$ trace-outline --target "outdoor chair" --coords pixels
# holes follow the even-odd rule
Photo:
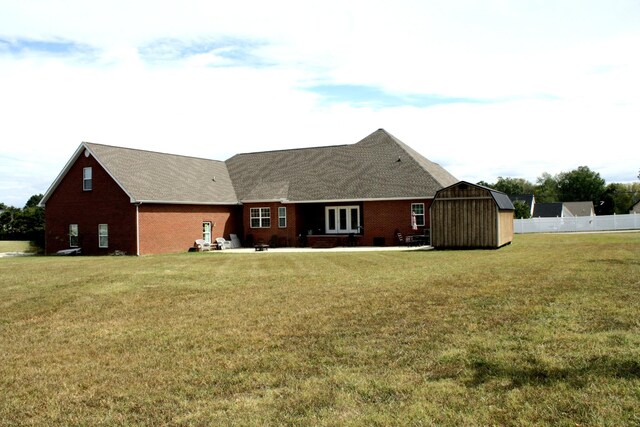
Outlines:
[[[215,239],[217,246],[217,248],[221,250],[226,249],[230,249],[232,248],[231,241],[226,240],[222,237],[219,237]]]
[[[241,248],[242,246],[242,245],[239,239],[236,234],[230,234],[231,246],[231,248]]]
[[[195,240],[195,246],[198,250],[203,251],[210,251],[212,248],[210,243],[205,241],[204,239],[199,239]]]

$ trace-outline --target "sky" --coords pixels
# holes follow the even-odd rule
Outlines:
[[[82,141],[222,160],[246,152],[355,143],[381,127],[462,180],[494,182],[499,177],[523,178],[533,182],[543,173],[558,174],[586,165],[609,182],[635,182],[640,169],[640,0],[510,0],[278,1],[115,0],[96,2],[81,0],[0,0],[0,202],[22,208],[31,195],[45,193]]]

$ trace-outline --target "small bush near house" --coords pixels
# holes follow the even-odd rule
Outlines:
[[[497,250],[411,252],[230,254],[222,252],[141,257],[37,257],[0,259],[0,426],[25,425],[452,425],[551,426],[640,425],[640,259],[640,233],[518,235],[511,246]]]

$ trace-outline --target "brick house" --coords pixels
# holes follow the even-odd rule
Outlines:
[[[118,250],[138,255],[187,251],[199,237],[211,242],[217,237],[235,234],[248,243],[262,241],[283,246],[310,245],[395,245],[397,233],[413,234],[429,228],[429,207],[437,191],[456,182],[455,178],[439,165],[430,161],[381,128],[356,144],[239,154],[225,161],[219,161],[88,143],[81,144],[43,197],[41,204],[45,209],[46,253],[54,253],[63,249],[79,247],[84,254],[107,254]],[[412,216],[417,224],[419,231],[412,230]]]

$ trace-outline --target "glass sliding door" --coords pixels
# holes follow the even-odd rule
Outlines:
[[[360,224],[359,206],[329,206],[325,208],[326,230],[326,234],[339,234],[358,233]]]

